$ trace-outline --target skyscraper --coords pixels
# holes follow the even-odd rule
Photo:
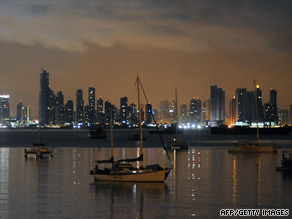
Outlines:
[[[203,102],[203,106],[202,110],[203,109],[202,116],[202,118],[203,116],[202,121],[205,126],[207,126],[209,121],[210,121],[210,100],[209,98],[205,98],[207,99]]]
[[[256,123],[257,121],[263,123],[265,121],[264,117],[264,113],[262,99],[262,91],[259,86],[258,84],[254,93],[253,91],[253,95],[252,108],[251,106],[252,112],[252,122]]]
[[[83,123],[84,111],[84,106],[83,93],[81,89],[78,89],[76,92],[76,122],[79,123]]]
[[[73,102],[72,100],[68,100],[66,104],[65,105],[65,122],[68,123],[73,123],[74,116],[73,107]]]
[[[138,120],[137,113],[137,109],[135,104],[133,103],[128,107],[129,119],[129,124],[132,126],[137,124]]]
[[[101,96],[97,101],[97,121],[99,124],[103,124],[104,122],[104,117],[103,104],[103,100]]]
[[[217,126],[223,124],[224,124],[225,116],[225,91],[222,90],[222,88],[217,88],[217,85],[213,85],[215,86],[211,86],[211,101],[210,108],[211,106],[210,118],[211,116],[209,124],[211,126]]]
[[[235,121],[243,123],[250,124],[252,121],[252,105],[254,101],[254,97],[253,93],[246,90],[246,88],[237,88],[235,92],[235,109],[236,119]]]
[[[229,108],[229,121],[230,125],[235,125],[236,119],[237,119],[236,108],[236,99],[234,95],[230,101]]]
[[[57,112],[56,116],[57,115],[56,119],[57,123],[61,125],[62,123],[63,125],[65,121],[64,120],[64,94],[63,96],[62,91],[59,91],[57,94],[56,100],[57,108]]]
[[[89,119],[88,123],[92,124],[95,123],[96,119],[95,102],[95,88],[91,86],[89,86],[88,99],[88,107],[89,105],[88,111],[89,109],[88,114],[88,119]]]
[[[49,103],[50,92],[49,83],[49,73],[42,69],[42,73],[40,75],[40,84],[39,103],[39,116],[40,124],[43,125],[48,124],[49,122],[49,111],[48,113]]]
[[[17,121],[21,122],[22,115],[23,101],[22,103],[21,99],[17,105]]]
[[[146,114],[145,123],[148,124],[152,124],[152,105],[150,104],[146,104],[145,109]]]
[[[198,97],[197,99],[193,97],[190,102],[189,113],[189,122],[192,123],[200,123],[201,121],[201,101]]]
[[[122,97],[120,100],[120,115],[121,123],[126,124],[128,120],[128,99],[125,95],[125,97]]]
[[[2,120],[9,120],[10,118],[10,109],[9,100],[10,96],[8,95],[0,95],[0,122],[1,124]]]
[[[276,126],[278,123],[278,116],[277,99],[277,91],[273,89],[271,89],[270,92],[270,121],[275,123]]]
[[[56,124],[57,110],[57,102],[56,97],[53,90],[49,87],[49,97],[48,114],[48,119],[49,119],[47,124],[54,125]]]
[[[186,104],[182,104],[180,107],[180,122],[183,123],[187,123],[187,114],[188,116],[187,109],[187,105]]]

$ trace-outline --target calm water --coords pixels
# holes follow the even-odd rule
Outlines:
[[[184,218],[188,217],[207,218],[219,217],[220,208],[246,208],[250,209],[277,208],[290,209],[290,216],[292,212],[292,175],[276,172],[275,167],[280,165],[281,153],[275,154],[242,154],[234,155],[227,153],[227,147],[198,146],[190,147],[188,151],[178,151],[170,153],[173,164],[173,169],[165,183],[119,183],[95,182],[89,172],[93,167],[96,159],[109,159],[111,149],[102,147],[91,148],[77,140],[81,138],[78,134],[72,135],[72,139],[68,139],[68,145],[63,142],[61,147],[57,147],[56,141],[51,141],[55,146],[55,156],[51,159],[23,159],[24,143],[30,134],[14,134],[15,138],[10,137],[11,132],[2,135],[0,146],[11,138],[11,142],[20,142],[14,147],[0,147],[0,218]],[[144,152],[145,163],[159,162],[163,166],[167,166],[168,162],[165,154],[158,146],[153,148],[146,148]],[[122,148],[120,144],[125,141],[116,138],[115,142],[120,147],[115,150],[115,157],[119,158],[136,156],[139,150],[133,147]],[[79,142],[80,147],[72,147],[72,140]]]

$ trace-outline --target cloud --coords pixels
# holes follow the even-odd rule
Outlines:
[[[226,0],[216,1],[160,0],[122,1],[118,0],[108,1],[104,0],[96,1],[92,0],[84,1],[78,0],[64,1],[48,0],[40,2],[35,0],[21,1],[3,1],[0,10],[0,38],[28,44],[32,44],[36,42],[42,43],[47,46],[51,46],[73,51],[84,51],[84,42],[97,43],[106,46],[111,46],[117,42],[144,47],[151,46],[159,48],[168,48],[177,50],[194,51],[211,50],[215,47],[222,47],[236,50],[240,49],[257,49],[269,52],[290,52],[284,44],[291,45],[289,38],[292,33],[292,2],[284,0],[280,1],[275,0],[255,1],[238,1]],[[284,32],[285,36],[281,37]]]

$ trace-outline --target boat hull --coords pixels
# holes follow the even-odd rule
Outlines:
[[[257,146],[251,145],[253,146],[248,146],[244,145],[246,146],[236,146],[228,149],[228,152],[231,153],[277,153],[277,149],[276,147],[268,146]]]
[[[115,181],[134,182],[164,182],[168,175],[170,171],[170,169],[163,169],[165,170],[151,171],[148,170],[144,171],[136,171],[138,172],[115,174],[116,173],[110,174],[105,174],[93,173],[95,180],[102,181]]]
[[[24,157],[26,158],[30,158],[34,159],[39,158],[49,158],[53,157],[53,151],[48,150],[46,149],[42,149],[36,148],[38,149],[25,149],[24,153]]]

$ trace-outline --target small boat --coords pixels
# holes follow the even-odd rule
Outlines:
[[[178,140],[177,138],[173,138],[173,139],[167,142],[166,147],[169,150],[175,150],[173,149],[180,150],[188,150],[189,146],[189,145],[186,141]]]
[[[49,158],[53,157],[54,153],[53,149],[51,147],[51,149],[46,146],[46,144],[42,143],[37,143],[32,145],[35,147],[30,148],[26,148],[24,151],[24,157],[27,158],[31,158],[35,159],[40,158]]]
[[[140,139],[140,134],[134,134],[133,136],[128,138],[129,141],[140,141],[141,137]],[[146,141],[148,139],[145,137],[143,137],[143,141]]]
[[[140,141],[140,150],[141,152],[138,158],[128,159],[122,159],[115,161],[113,156],[113,152],[114,148],[113,145],[112,122],[112,111],[110,114],[111,141],[111,151],[112,157],[108,160],[102,160],[96,161],[96,165],[94,169],[90,171],[90,175],[94,176],[95,181],[105,181],[140,182],[164,182],[169,174],[171,168],[163,168],[158,164],[148,165],[144,168],[143,158],[143,135],[141,122],[142,120],[140,99],[139,92],[139,86],[141,86],[144,91],[141,82],[138,76],[136,81],[138,93],[138,100],[139,116],[140,138],[142,141]],[[105,163],[112,164],[110,168],[100,168],[98,164],[103,164]],[[130,164],[134,162],[140,162],[139,168]],[[169,156],[168,157],[171,164]],[[166,150],[167,156],[168,154]],[[144,92],[145,97],[146,96]]]
[[[260,144],[260,139],[259,135],[260,135],[259,131],[259,127],[257,125],[256,139],[256,141],[239,141],[233,144],[233,147],[229,148],[228,151],[230,153],[241,153],[239,152],[248,153],[277,153],[277,147],[270,145],[267,146],[263,145]],[[257,123],[258,125],[258,110],[257,101],[256,88],[256,84],[254,80],[255,103],[256,107],[256,115]]]
[[[106,138],[106,132],[107,134],[106,130],[105,130],[101,127],[96,127],[94,128],[90,128],[89,130],[88,137],[91,138]]]
[[[292,151],[290,150],[284,150],[286,151],[282,151],[282,154],[281,167],[276,167],[276,170],[283,171],[292,171]]]

